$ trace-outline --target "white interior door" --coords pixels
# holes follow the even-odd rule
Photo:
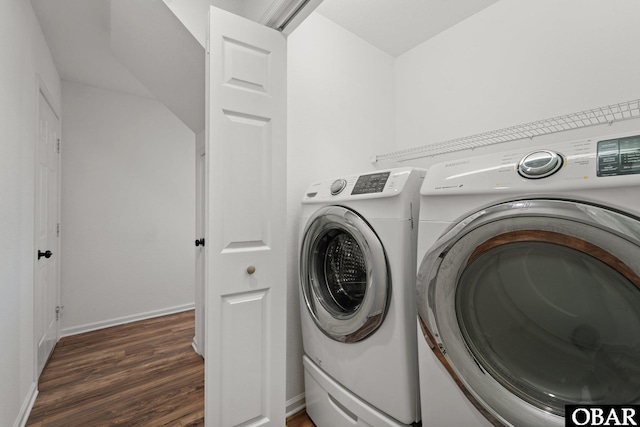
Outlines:
[[[58,225],[59,209],[59,156],[60,120],[41,90],[39,96],[39,126],[36,146],[35,209],[35,248],[36,252],[35,277],[35,334],[37,349],[37,376],[39,376],[59,337],[58,319],[59,281],[58,271],[59,263]]]
[[[212,6],[210,13],[210,25],[207,81],[207,173],[208,195],[206,242],[206,302],[205,416],[206,426],[285,426],[285,342],[286,276],[285,272],[286,162],[286,39],[281,33]]]

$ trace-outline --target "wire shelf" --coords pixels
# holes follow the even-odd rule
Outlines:
[[[560,132],[603,124],[610,124],[614,122],[636,118],[640,118],[640,99],[629,101],[556,117],[505,128],[441,142],[393,152],[375,156],[374,161],[393,160],[397,162],[401,162],[486,146]]]

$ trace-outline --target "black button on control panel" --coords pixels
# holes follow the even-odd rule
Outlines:
[[[382,173],[378,173],[366,175],[359,176],[351,194],[354,195],[360,194],[379,193],[383,191],[388,179],[390,175],[390,172],[386,172]]]

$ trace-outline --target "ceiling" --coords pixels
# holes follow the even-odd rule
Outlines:
[[[464,20],[485,8],[497,2],[498,0],[345,0],[324,0],[316,10],[322,15],[392,56],[396,57],[410,50],[416,46]]]
[[[157,97],[153,90],[143,83],[113,53],[112,12],[115,0],[31,0],[60,75],[63,80],[145,97]],[[326,0],[316,9],[322,15],[393,56],[398,56],[492,4],[498,0]],[[209,2],[220,5],[238,4],[238,0],[181,0],[196,7]],[[176,4],[180,0],[164,0],[168,4]],[[128,0],[118,0],[115,4],[126,4]],[[162,0],[146,0],[152,2],[162,4]]]
[[[113,56],[111,50],[110,30],[111,0],[32,0],[31,2],[54,60],[55,65],[62,80],[145,97],[152,97],[148,90]]]

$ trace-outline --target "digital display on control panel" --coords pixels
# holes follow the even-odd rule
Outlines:
[[[611,176],[631,174],[640,174],[640,135],[597,142],[597,176]]]
[[[361,194],[378,193],[383,191],[387,181],[390,175],[390,172],[385,172],[383,173],[377,173],[366,175],[359,176],[355,185],[351,193],[353,195]]]

